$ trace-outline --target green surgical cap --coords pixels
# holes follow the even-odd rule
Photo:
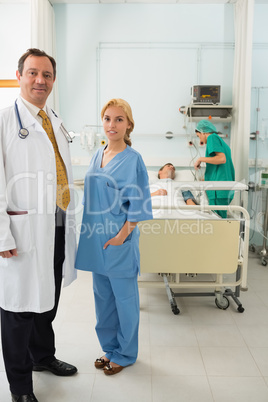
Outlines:
[[[196,130],[201,132],[202,133],[217,133],[216,127],[209,121],[207,120],[203,120],[199,121],[196,127]]]

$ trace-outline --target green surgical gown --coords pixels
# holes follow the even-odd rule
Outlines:
[[[224,153],[226,157],[226,163],[217,165],[206,163],[205,180],[208,181],[235,181],[235,173],[234,168],[231,157],[231,151],[229,147],[217,134],[213,133],[208,136],[207,141],[206,152],[205,157],[212,157],[216,155],[216,153]],[[234,191],[224,190],[220,190],[216,191],[212,190],[207,192],[208,200],[223,199],[227,199],[229,204],[233,198],[234,194]]]

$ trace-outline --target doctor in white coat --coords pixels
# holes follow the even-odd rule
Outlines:
[[[38,401],[33,393],[32,370],[39,371],[47,370],[57,375],[66,376],[77,372],[76,367],[56,359],[54,333],[52,327],[52,322],[56,314],[62,281],[64,277],[64,286],[69,285],[76,277],[74,263],[76,250],[74,204],[72,186],[72,174],[68,140],[60,119],[46,105],[46,101],[52,89],[56,74],[56,64],[54,59],[38,49],[29,49],[19,60],[17,76],[21,91],[15,105],[0,111],[0,296],[2,345],[4,361],[13,401],[18,402]],[[54,139],[51,139],[45,130],[44,122],[48,125],[52,124],[51,131]],[[46,113],[50,121],[48,123],[38,114],[41,108]],[[61,174],[66,183],[63,189],[60,185]],[[22,136],[18,135],[21,128],[27,129]],[[59,195],[60,187],[62,190],[62,200]]]

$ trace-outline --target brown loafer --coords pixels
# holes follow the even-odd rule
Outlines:
[[[104,371],[105,375],[113,375],[118,373],[123,370],[124,367],[122,366],[114,367],[110,365],[112,364],[108,363],[107,363],[104,368]]]
[[[102,369],[107,365],[105,364],[109,364],[110,361],[108,360],[104,360],[103,358],[100,358],[96,359],[96,360],[94,364],[97,369]]]

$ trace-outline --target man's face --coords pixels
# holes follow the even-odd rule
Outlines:
[[[171,164],[166,164],[163,169],[159,172],[160,179],[166,178],[170,178],[170,179],[174,180],[175,176],[175,167]]]
[[[22,75],[17,70],[16,74],[21,90],[21,96],[26,100],[34,105],[38,107],[43,108],[50,93],[51,93],[55,79],[54,77],[52,64],[49,59],[49,58],[41,56],[42,57],[30,55],[25,59]]]
[[[202,133],[196,130],[196,134],[199,138],[200,142],[200,145],[206,144],[207,142],[207,134],[209,133]]]

